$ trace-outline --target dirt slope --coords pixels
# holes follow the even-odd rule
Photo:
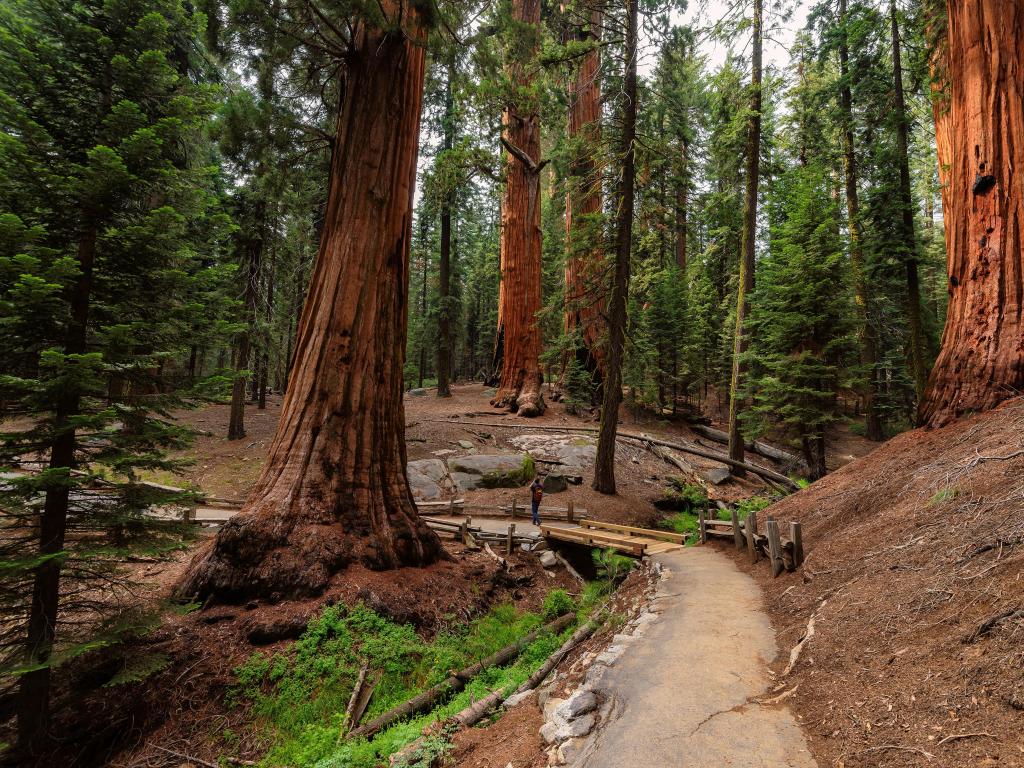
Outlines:
[[[821,766],[1024,766],[1024,398],[1018,398],[991,412],[971,417],[939,430],[907,432],[769,510],[780,520],[801,519],[808,557],[803,571],[770,580],[763,562],[751,568],[744,558],[736,558],[762,581],[781,647],[785,650],[799,642],[813,613],[815,631],[783,686],[800,685],[790,701],[807,726],[811,748]],[[789,657],[784,651],[775,669],[780,674]]]

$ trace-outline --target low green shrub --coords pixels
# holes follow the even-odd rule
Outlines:
[[[419,737],[426,725],[450,716],[498,687],[511,689],[521,683],[565,638],[544,633],[508,667],[487,669],[458,694],[428,713],[394,725],[370,739],[345,739],[344,712],[360,669],[365,661],[378,681],[363,721],[371,719],[445,679],[454,670],[461,669],[517,640],[543,623],[542,615],[519,611],[511,604],[495,606],[484,616],[468,624],[451,627],[428,642],[419,637],[411,626],[395,624],[362,604],[349,607],[337,605],[326,608],[287,649],[271,654],[257,652],[235,670],[236,685],[229,691],[229,704],[248,704],[256,727],[271,745],[261,766],[315,766],[319,768],[370,768],[387,761],[387,757]],[[545,608],[556,612],[573,602],[564,591],[545,600]],[[224,739],[226,749],[234,747]]]
[[[669,511],[696,513],[700,509],[706,507],[708,499],[706,490],[699,485],[686,483],[682,478],[673,476],[669,478],[669,487],[664,489],[662,497],[654,502],[657,508]]]
[[[575,610],[576,606],[574,601],[564,589],[554,589],[546,597],[543,605],[542,614],[546,621],[552,620],[560,616]]]

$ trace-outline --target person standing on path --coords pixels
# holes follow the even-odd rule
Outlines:
[[[534,482],[530,487],[531,493],[532,515],[532,521],[534,525],[540,525],[539,508],[543,495],[543,485],[539,476],[536,476]]]

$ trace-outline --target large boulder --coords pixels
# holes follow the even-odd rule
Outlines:
[[[513,445],[548,463],[560,464],[566,471],[564,474],[578,474],[594,465],[596,458],[597,439],[588,435],[569,435],[549,434],[527,434],[516,436],[509,441]]]
[[[440,459],[423,459],[407,463],[409,483],[414,499],[422,501],[429,501],[438,500],[454,491],[454,485],[444,462]]]
[[[535,474],[535,466],[532,457],[528,454],[479,454],[449,459],[450,476],[459,489],[464,491],[476,488],[520,487],[530,482]]]
[[[544,478],[543,485],[543,490],[545,494],[550,494],[559,493],[567,490],[568,484],[568,480],[565,475],[558,473],[551,473]]]

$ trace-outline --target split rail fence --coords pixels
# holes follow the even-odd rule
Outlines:
[[[781,538],[779,522],[768,516],[765,522],[765,533],[759,533],[757,512],[750,512],[743,521],[736,509],[731,509],[731,520],[719,520],[702,509],[698,513],[699,537],[701,543],[706,543],[711,537],[732,538],[737,549],[747,549],[752,563],[756,563],[762,556],[766,557],[772,569],[773,578],[785,571],[795,571],[804,561],[801,523],[795,521],[789,522],[789,539]]]

